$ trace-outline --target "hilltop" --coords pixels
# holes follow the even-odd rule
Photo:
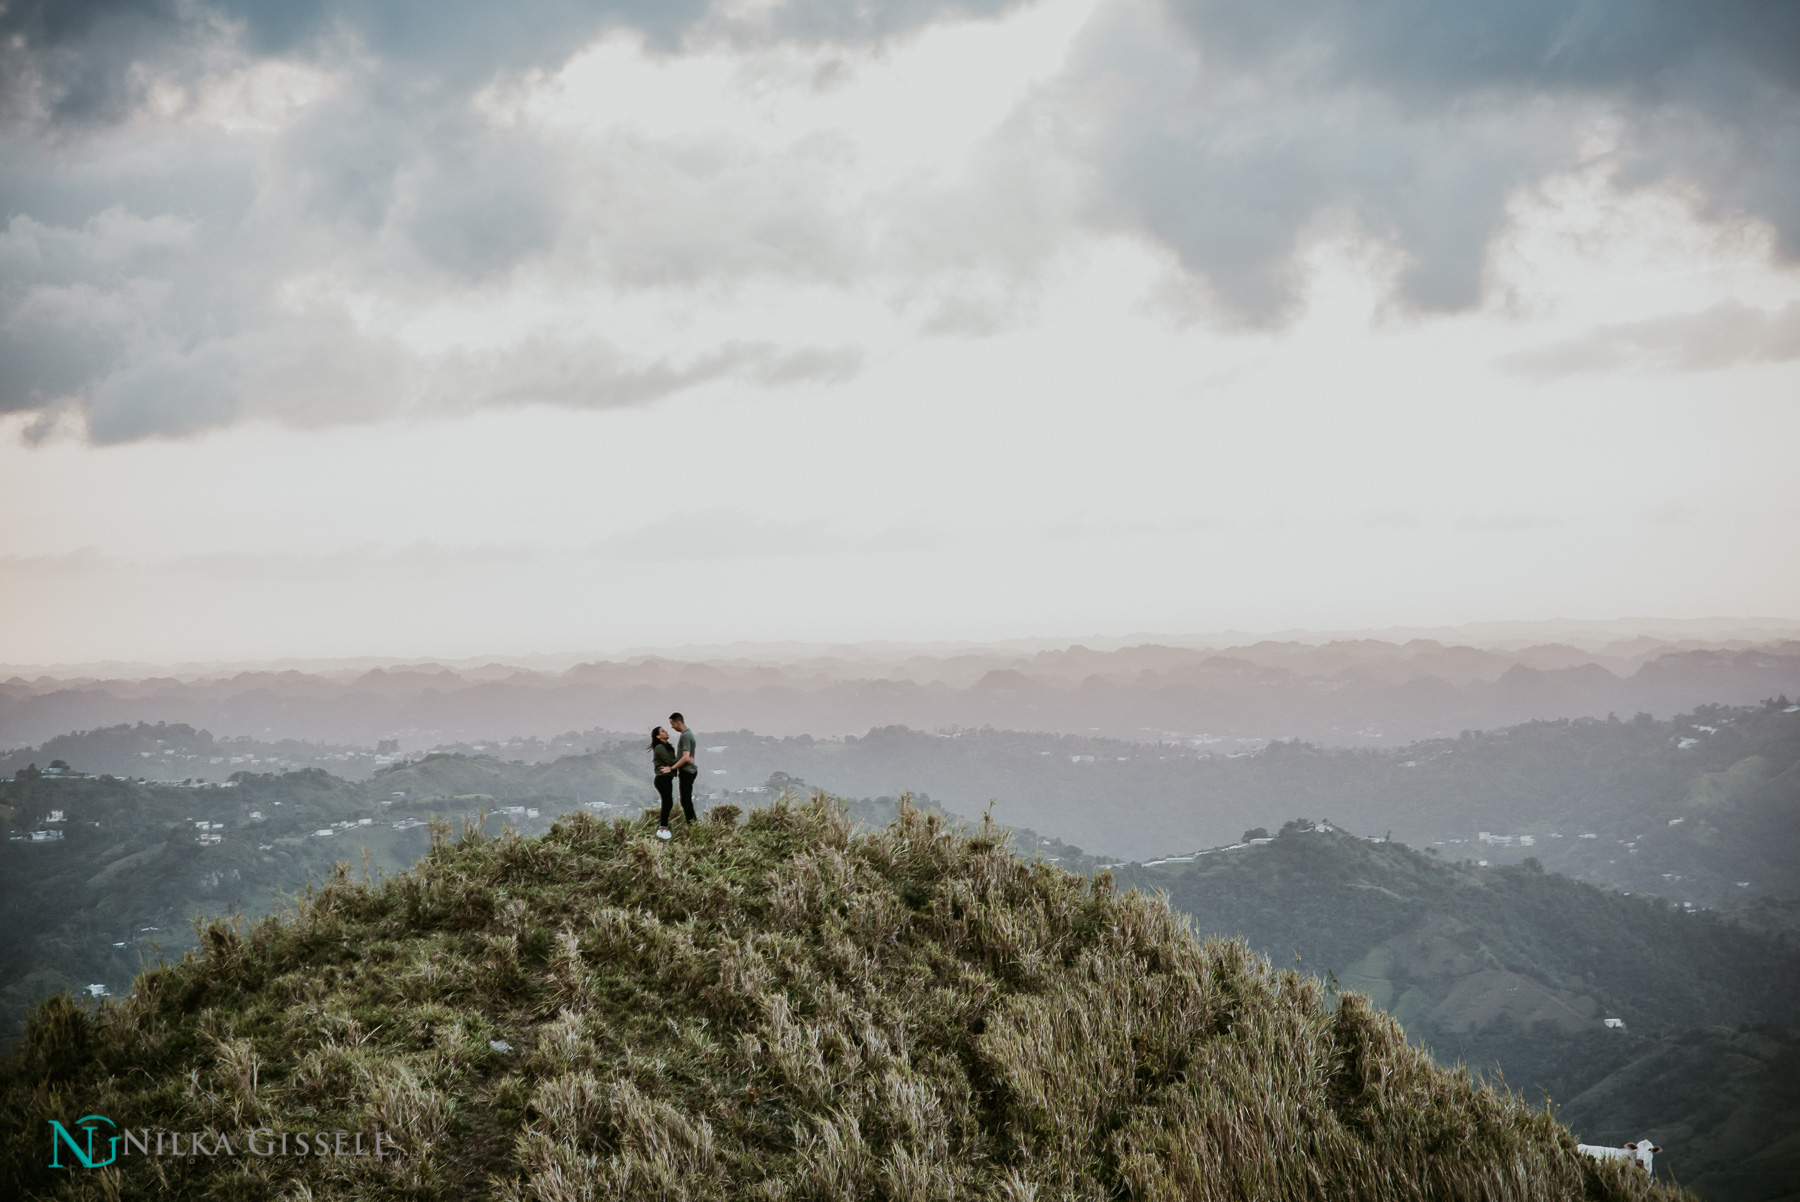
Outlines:
[[[623,749],[570,757],[533,765],[480,755],[436,754],[395,766],[368,782],[350,782],[315,768],[276,774],[238,770],[225,782],[173,784],[28,768],[0,784],[0,817],[16,830],[0,847],[0,1050],[22,1035],[29,1006],[60,990],[123,992],[140,967],[195,946],[194,922],[230,911],[254,920],[274,910],[280,898],[327,879],[339,859],[388,873],[411,867],[428,849],[428,824],[435,819],[541,835],[559,813],[576,806],[637,815],[650,794],[642,779],[625,774]],[[1015,829],[1015,847],[1091,871],[1096,861],[1056,841]],[[883,827],[896,816],[896,797],[844,802],[855,821]],[[767,803],[773,795],[766,789],[739,798]],[[936,807],[921,793],[920,808]]]
[[[1623,1165],[1588,1162],[1552,1117],[1434,1063],[1359,995],[1333,996],[1314,978],[1275,969],[1239,942],[1201,942],[1163,901],[1014,855],[993,827],[968,834],[906,806],[892,827],[866,835],[824,800],[759,808],[740,824],[729,806],[660,846],[644,822],[568,816],[541,838],[436,838],[416,868],[387,879],[355,880],[345,869],[285,917],[207,927],[198,954],[139,976],[133,996],[90,1013],[61,997],[37,1010],[22,1050],[0,1064],[0,1189],[41,1198],[133,1193],[150,1182],[188,1198],[425,1198],[1032,1197],[1639,1199],[1684,1197]],[[390,1136],[397,1157],[129,1157],[109,1168],[64,1174],[44,1169],[45,1119],[107,1114],[122,1127],[240,1135],[252,1128]]]

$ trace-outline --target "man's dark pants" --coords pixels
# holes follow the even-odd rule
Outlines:
[[[679,773],[680,798],[685,816],[690,823],[697,820],[693,802],[693,795],[698,772],[688,772],[684,771]]]

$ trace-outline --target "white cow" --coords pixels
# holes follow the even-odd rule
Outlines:
[[[1597,1160],[1632,1159],[1642,1166],[1646,1172],[1653,1173],[1653,1155],[1662,1151],[1661,1147],[1655,1145],[1646,1137],[1619,1147],[1578,1144],[1578,1151]]]

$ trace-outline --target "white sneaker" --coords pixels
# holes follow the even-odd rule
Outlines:
[[[673,837],[669,827],[660,827],[657,831],[657,838],[667,841]]]

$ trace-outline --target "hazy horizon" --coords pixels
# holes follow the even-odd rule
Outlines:
[[[901,645],[688,647],[664,655],[548,656],[530,662],[374,660],[149,669],[115,664],[59,673],[11,672],[0,679],[0,748],[24,749],[70,733],[179,722],[221,737],[370,747],[389,741],[406,751],[525,738],[578,749],[597,732],[641,729],[678,709],[701,731],[843,739],[898,725],[931,732],[992,729],[1242,748],[1289,737],[1344,746],[1384,746],[1537,720],[1649,715],[1666,718],[1707,705],[1746,705],[1800,693],[1800,627],[1737,624],[1704,626],[1664,624],[1659,637],[1638,624],[1516,624],[1460,632],[1480,639],[1379,638],[1099,640],[926,647]]]
[[[593,662],[635,662],[659,658],[682,663],[702,662],[792,664],[821,659],[849,660],[875,668],[910,659],[981,655],[1018,655],[1080,648],[1103,653],[1151,646],[1193,650],[1220,650],[1266,642],[1318,646],[1335,642],[1362,641],[1400,645],[1418,640],[1490,651],[1516,651],[1536,646],[1565,645],[1596,653],[1634,642],[1704,646],[1754,646],[1800,637],[1800,619],[1706,617],[1680,618],[1545,619],[1513,622],[1496,621],[1434,626],[1398,626],[1329,630],[1291,628],[1259,631],[1233,630],[1193,633],[1141,631],[1128,633],[926,642],[875,639],[856,642],[738,641],[733,643],[593,648],[582,651],[535,651],[458,656],[388,655],[285,657],[240,660],[162,661],[99,660],[71,663],[0,663],[0,679],[33,673],[54,678],[149,675],[198,678],[240,672],[287,671],[323,673],[431,665],[459,671],[497,666],[554,672]]]

